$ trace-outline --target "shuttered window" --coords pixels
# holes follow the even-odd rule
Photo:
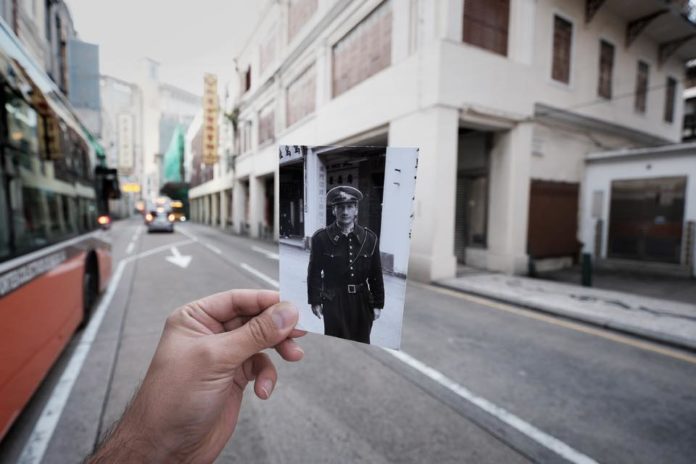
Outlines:
[[[635,111],[645,114],[647,105],[647,93],[649,82],[649,64],[639,60],[637,68],[636,88],[635,95]]]
[[[509,0],[464,0],[463,42],[506,56],[508,46]]]
[[[392,14],[390,1],[385,1],[360,23],[335,44],[332,49],[332,82],[333,96],[335,97],[341,94],[390,65],[391,59]]]
[[[669,123],[673,123],[674,119],[675,102],[676,94],[677,81],[672,77],[668,77],[667,79],[665,101],[664,120]]]
[[[599,75],[598,86],[598,95],[603,98],[610,99],[612,98],[612,80],[613,74],[615,49],[613,45],[601,39],[600,44]]]
[[[259,120],[258,131],[259,145],[273,139],[275,135],[275,120],[274,103],[270,103],[259,112]]]
[[[572,24],[568,21],[558,16],[554,16],[554,23],[553,51],[552,74],[552,78],[557,81],[565,83],[570,83],[570,75],[572,39]]]
[[[287,87],[287,121],[286,125],[289,127],[306,116],[314,112],[316,105],[316,67],[312,65]]]
[[[317,0],[290,0],[288,15],[288,39],[290,42],[311,18],[317,9],[318,4]]]

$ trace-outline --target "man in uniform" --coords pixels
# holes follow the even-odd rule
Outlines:
[[[324,319],[325,334],[369,344],[372,324],[379,316],[384,304],[384,290],[378,237],[374,232],[357,224],[358,202],[364,198],[358,189],[348,186],[338,186],[327,192],[327,205],[331,207],[335,220],[331,225],[316,232],[311,239],[311,250],[307,281],[309,303],[315,316]]]

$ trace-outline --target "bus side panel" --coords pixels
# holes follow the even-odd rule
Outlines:
[[[50,368],[62,351],[82,319],[82,281],[86,253],[81,253],[2,298],[0,302],[0,320],[3,328],[0,340],[0,440],[31,397]]]
[[[112,257],[110,251],[106,249],[97,249],[97,256],[99,268],[99,272],[100,292],[105,291],[108,285],[109,281],[111,277],[112,269]]]

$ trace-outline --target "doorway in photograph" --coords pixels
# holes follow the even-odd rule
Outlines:
[[[303,239],[305,235],[304,228],[304,171],[302,158],[301,160],[292,163],[284,164],[280,170],[279,201],[279,232],[281,238]]]
[[[658,178],[622,180],[612,181],[611,188],[609,223],[608,257],[617,258],[672,263],[679,263],[681,259],[686,187],[687,177],[665,177]]]

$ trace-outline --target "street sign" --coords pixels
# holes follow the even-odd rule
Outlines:
[[[204,79],[203,118],[204,116],[203,127],[203,163],[207,165],[212,165],[218,162],[218,112],[217,77],[212,74],[205,74]]]
[[[140,184],[134,183],[125,183],[121,185],[121,190],[122,192],[131,193],[139,193],[141,190]]]

